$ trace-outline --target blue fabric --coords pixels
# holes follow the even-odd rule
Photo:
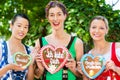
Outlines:
[[[27,70],[26,68],[24,71],[16,71],[12,70],[11,72],[7,72],[1,79],[0,77],[0,80],[8,80],[11,74],[12,78],[12,80],[25,80],[26,76],[25,78]],[[0,62],[0,68],[1,68],[8,64],[8,51],[6,41],[2,41],[2,60]],[[28,46],[25,45],[25,47],[28,55],[29,53],[30,55],[30,50]]]
[[[8,59],[7,61],[8,54],[5,52],[8,52],[7,45],[5,41],[3,41],[2,44],[2,59],[0,63],[0,68],[1,68],[8,64]],[[7,72],[5,76],[3,76],[1,80],[7,80],[10,76],[11,75]]]

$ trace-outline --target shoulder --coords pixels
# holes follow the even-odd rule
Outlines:
[[[87,52],[89,54],[91,54],[92,53],[92,49]]]
[[[120,42],[115,42],[116,46],[116,52],[117,58],[120,62],[120,53],[119,55],[120,51]]]
[[[76,37],[74,38],[76,38],[75,47],[77,49],[83,49],[83,42],[80,38]]]
[[[0,39],[0,60],[2,56],[2,52],[3,44],[7,43],[6,42],[5,40]]]
[[[0,59],[1,61],[2,53],[2,41],[0,39]]]
[[[116,48],[120,48],[120,42],[116,42]]]
[[[83,42],[80,38],[76,37],[76,44],[80,44],[83,45]]]
[[[41,44],[40,46],[41,42],[40,44],[41,41],[39,40],[44,38],[46,37],[40,37],[36,40],[35,41],[35,46],[36,48],[40,48]]]
[[[40,47],[39,39],[38,38],[35,42],[35,47]]]
[[[2,50],[2,45],[6,45],[7,47],[7,44],[5,40],[0,40],[0,53]]]

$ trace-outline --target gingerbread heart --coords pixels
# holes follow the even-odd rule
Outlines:
[[[24,53],[18,52],[17,52],[13,55],[14,61],[15,63],[23,67],[24,68],[28,67],[30,64],[32,60],[32,57],[29,55]]]
[[[51,45],[45,45],[47,46],[43,46],[40,51],[41,57],[42,62],[46,69],[47,70],[52,74],[56,73],[58,71],[64,66],[66,62],[69,57],[69,53],[67,48],[63,47],[58,46],[60,47],[55,47]]]
[[[105,64],[104,66],[105,62],[104,64],[105,59],[101,56],[94,56],[91,54],[84,54],[86,55],[82,55],[84,56],[82,57],[80,62],[82,63],[81,66],[83,71],[85,75],[91,79],[94,79],[102,73],[105,68]]]

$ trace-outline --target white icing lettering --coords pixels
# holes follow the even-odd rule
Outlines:
[[[28,61],[28,59],[22,59],[18,57],[17,56],[16,61],[27,63]]]
[[[85,61],[86,69],[101,69],[101,65],[103,65],[99,62],[97,62],[91,61],[92,62],[86,61]]]
[[[50,64],[52,64],[56,65],[60,63],[58,59],[52,59],[51,57],[50,62]]]

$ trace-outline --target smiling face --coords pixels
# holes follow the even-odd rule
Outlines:
[[[28,20],[19,16],[18,16],[13,24],[10,25],[10,27],[12,31],[12,37],[14,37],[14,38],[22,40],[26,35],[28,31],[29,25],[29,24]]]
[[[93,40],[104,40],[105,38],[105,36],[108,32],[108,28],[106,26],[105,21],[104,21],[101,19],[95,19],[91,22],[90,27],[90,34]]]
[[[48,17],[48,21],[49,21],[53,29],[58,30],[56,29],[64,28],[64,22],[66,18],[66,14],[64,14],[62,10],[60,9],[62,8],[60,8],[56,6],[57,7],[53,7],[49,9]]]

